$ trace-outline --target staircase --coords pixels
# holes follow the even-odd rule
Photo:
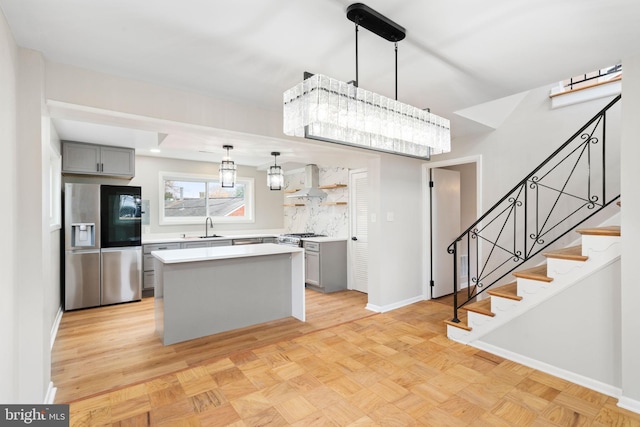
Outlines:
[[[465,311],[459,317],[459,322],[447,321],[447,334],[450,339],[466,344],[476,340],[485,334],[508,322],[565,289],[576,284],[582,279],[619,258],[620,254],[620,226],[608,226],[604,227],[578,229],[577,231],[581,236],[581,245],[568,247],[543,253],[547,263],[513,272],[515,281],[499,287],[493,287],[486,292],[490,297],[467,304],[461,308]]]
[[[611,246],[610,239],[619,239],[619,229],[612,228],[582,229],[582,245],[551,250],[576,240],[569,236],[578,228],[600,223],[609,216],[620,198],[619,173],[619,141],[616,122],[606,117],[619,117],[621,95],[610,102],[490,208],[447,247],[447,252],[453,256],[453,316],[449,324],[452,338],[464,341],[477,334],[480,325],[499,325],[508,318],[504,313],[511,313],[516,306],[524,307],[538,303],[542,296],[552,293],[597,267],[593,260],[602,259],[602,245]],[[525,270],[525,265],[540,264],[545,257],[547,262]],[[514,278],[513,282],[504,284]]]

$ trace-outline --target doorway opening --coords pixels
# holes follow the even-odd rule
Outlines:
[[[479,218],[482,212],[481,193],[481,155],[463,158],[429,163],[424,165],[423,182],[426,218],[425,222],[424,245],[425,250],[423,274],[424,280],[423,294],[425,299],[437,298],[453,294],[453,256],[447,252],[447,248],[457,236]],[[458,281],[460,289],[467,287],[470,280],[468,272],[458,271]],[[458,257],[481,256],[471,248],[471,252],[467,250],[458,253]],[[458,183],[456,188],[456,178]]]

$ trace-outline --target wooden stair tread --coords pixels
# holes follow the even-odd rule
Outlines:
[[[522,300],[522,297],[517,295],[517,282],[513,282],[494,289],[489,290],[486,292],[490,295],[510,299],[518,301]]]
[[[607,226],[605,227],[600,227],[581,229],[575,230],[582,235],[610,236],[621,236],[621,230],[620,226]]]
[[[462,309],[489,316],[494,317],[495,315],[491,310],[491,302],[490,297],[473,303],[468,304],[462,307]]]
[[[466,320],[463,320],[461,318],[459,323],[454,322],[450,320],[445,320],[445,324],[461,329],[468,331],[472,331],[472,328],[468,326]]]
[[[520,278],[549,282],[553,281],[553,279],[547,276],[547,268],[546,263],[542,265],[512,273],[514,277]]]
[[[570,247],[551,251],[551,252],[542,253],[545,257],[550,258],[570,260],[581,261],[586,261],[589,257],[582,255],[582,245]]]

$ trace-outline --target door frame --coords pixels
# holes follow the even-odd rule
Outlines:
[[[422,273],[423,277],[423,299],[427,300],[431,299],[430,285],[431,271],[431,267],[429,262],[431,255],[430,241],[431,237],[430,211],[431,195],[429,184],[430,170],[433,168],[439,168],[470,163],[476,163],[476,217],[479,218],[482,214],[483,210],[482,205],[482,155],[475,155],[466,157],[452,159],[434,162],[430,162],[423,164],[422,173],[423,210],[424,214],[423,253],[423,269]],[[481,256],[481,246],[478,250],[478,255]]]

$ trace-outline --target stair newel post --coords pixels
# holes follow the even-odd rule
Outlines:
[[[458,240],[455,240],[448,250],[454,257],[453,262],[453,307],[454,315],[452,321],[458,324],[460,321],[457,316],[458,304],[457,298],[458,294],[457,284],[458,280],[457,269],[457,246]]]

